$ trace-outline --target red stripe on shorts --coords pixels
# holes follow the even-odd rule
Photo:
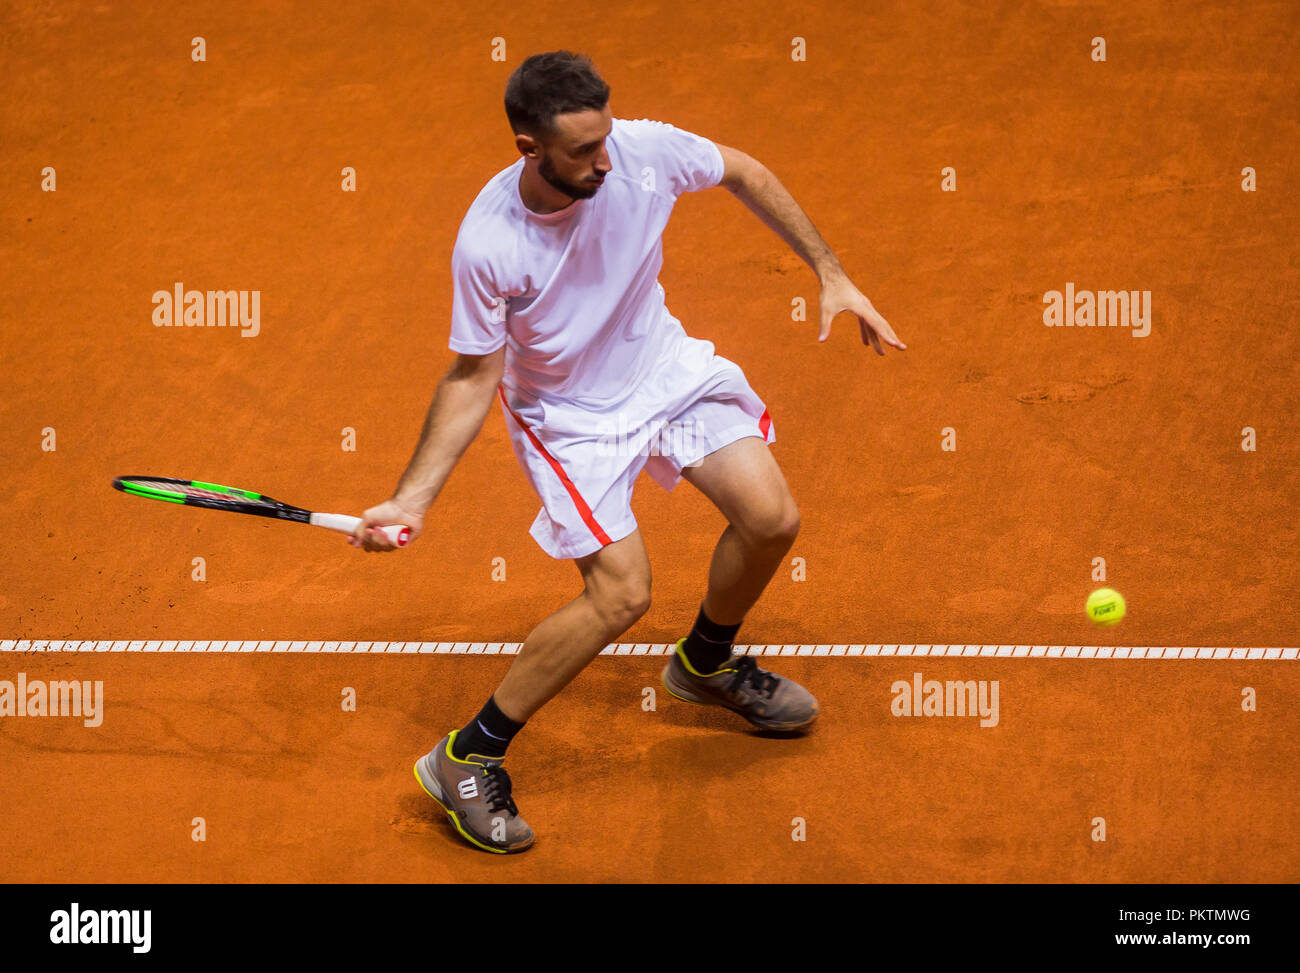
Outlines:
[[[505,398],[503,391],[499,385],[498,390],[503,405],[527,435],[531,443],[546,460],[558,476],[582,518],[602,546],[610,544],[611,540],[595,519],[589,507],[558,462],[545,448],[531,430],[509,406]]]
[[[759,429],[764,439],[767,438],[771,424],[771,419],[769,411],[765,407],[765,411],[759,421]]]

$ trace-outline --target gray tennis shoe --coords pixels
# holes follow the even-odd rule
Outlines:
[[[717,671],[707,675],[696,672],[685,658],[683,638],[676,643],[673,657],[663,671],[662,681],[672,696],[689,702],[720,705],[741,715],[754,725],[767,730],[791,731],[805,728],[817,719],[820,710],[816,699],[798,683],[762,669],[748,656],[733,656]]]
[[[500,854],[523,852],[534,843],[534,832],[519,815],[511,794],[512,784],[499,759],[471,753],[463,761],[453,755],[453,743],[459,730],[455,730],[437,744],[434,749],[415,762],[414,773],[423,790],[442,807],[461,836],[477,848]]]

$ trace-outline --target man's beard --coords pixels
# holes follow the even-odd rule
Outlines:
[[[562,180],[555,174],[554,167],[549,160],[542,160],[538,166],[538,173],[555,189],[574,199],[588,199],[595,195],[600,186],[592,183],[576,184]]]

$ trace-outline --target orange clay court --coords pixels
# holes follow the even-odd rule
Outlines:
[[[783,4],[739,3],[384,5],[11,3],[2,17],[0,483],[10,526],[0,539],[0,679],[103,681],[102,725],[62,716],[0,718],[0,874],[9,882],[1294,882],[1300,874],[1297,798],[1297,359],[1297,7],[1270,3]],[[821,719],[802,737],[771,739],[732,714],[671,699],[659,682],[664,650],[691,627],[723,517],[689,484],[667,494],[642,477],[633,504],[653,565],[652,609],[520,732],[506,764],[538,843],[525,856],[489,856],[467,846],[411,778],[412,761],[480,706],[511,664],[510,648],[581,588],[572,564],[550,560],[526,533],[538,507],[494,408],[409,549],[380,557],[318,529],[132,499],[109,488],[114,475],[144,473],[230,483],[318,510],[357,514],[392,490],[448,363],[449,253],[465,210],[486,181],[517,157],[501,104],[506,77],[528,54],[564,48],[592,55],[619,117],[660,119],[751,154],[779,177],[909,349],[877,358],[846,314],[818,344],[816,275],[726,191],[684,194],[665,233],[662,279],[671,313],[742,368],[776,422],[772,448],[802,513],[802,532],[736,640],[818,695]],[[150,295],[174,287],[260,291],[261,329],[154,327]],[[1044,326],[1045,294],[1072,289],[1150,291],[1150,328]],[[1000,718],[895,716],[892,685],[922,679],[998,682]],[[1123,592],[1129,615],[1113,629],[1092,626],[1082,604],[1100,586]],[[32,640],[73,640],[82,651],[32,651]]]

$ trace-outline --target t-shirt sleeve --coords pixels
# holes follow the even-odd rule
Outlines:
[[[505,343],[507,331],[506,315],[508,299],[497,290],[489,261],[458,240],[452,255],[453,296],[449,348],[457,353],[480,355],[495,351]]]
[[[711,140],[676,127],[668,123],[644,119],[627,122],[627,129],[637,142],[643,158],[655,169],[661,187],[676,197],[685,192],[692,192],[716,186],[721,182],[725,167],[720,151]]]

